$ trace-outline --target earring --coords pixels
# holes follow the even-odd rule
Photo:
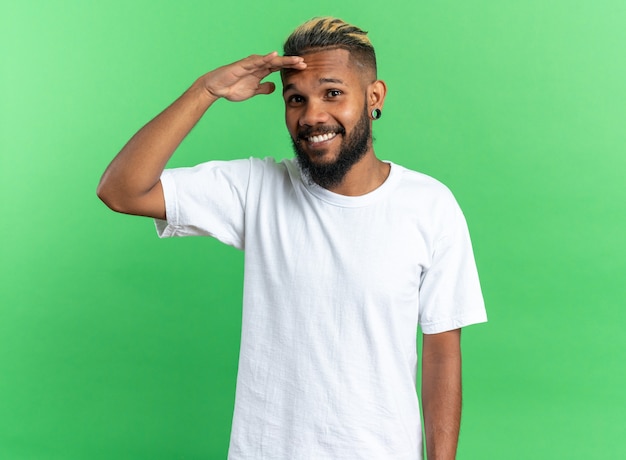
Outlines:
[[[376,108],[372,110],[371,115],[371,116],[373,120],[377,120],[381,118],[382,112],[380,109]]]

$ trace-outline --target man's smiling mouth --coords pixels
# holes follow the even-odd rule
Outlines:
[[[345,131],[341,126],[327,126],[325,127],[305,127],[301,129],[297,136],[300,141],[304,141],[309,144],[316,144],[329,141],[340,135],[344,135]]]
[[[337,136],[338,133],[334,132],[330,132],[332,133],[327,133],[319,135],[314,135],[306,138],[306,140],[310,143],[317,143],[330,140]]]

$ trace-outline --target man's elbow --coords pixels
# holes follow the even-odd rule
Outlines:
[[[101,181],[98,185],[96,190],[96,194],[101,201],[110,209],[116,212],[123,213],[128,213],[128,210],[126,206],[124,206],[124,200],[120,199],[118,194],[109,186],[105,182]]]
[[[119,213],[132,215],[143,216],[165,220],[166,218],[165,204],[160,187],[156,187],[146,193],[140,194],[134,194],[130,193],[124,188],[120,188],[105,181],[101,181],[97,188],[96,193],[99,199],[110,209]]]

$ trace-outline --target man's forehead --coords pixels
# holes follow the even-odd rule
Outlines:
[[[331,49],[322,49],[304,53],[301,55],[308,66],[304,69],[300,70],[294,69],[285,69],[282,73],[282,80],[284,85],[287,86],[291,80],[298,80],[302,78],[313,78],[321,83],[330,82],[333,80],[339,80],[344,81],[359,76],[356,68],[351,61],[349,51],[342,48],[333,48]]]

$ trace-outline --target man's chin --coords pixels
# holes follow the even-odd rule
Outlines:
[[[317,166],[324,166],[331,165],[337,162],[337,156],[325,153],[318,154],[310,155],[309,154],[308,158],[311,163]]]
[[[338,152],[334,152],[329,148],[324,148],[320,149],[308,149],[300,153],[305,154],[308,160],[312,163],[316,165],[327,165],[335,163],[338,159],[339,154]]]
[[[307,179],[325,188],[330,188],[341,183],[347,172],[350,168],[351,164],[345,165],[341,160],[341,152],[333,152],[332,149],[306,149],[294,142],[294,151],[296,154],[296,158],[302,172]]]

